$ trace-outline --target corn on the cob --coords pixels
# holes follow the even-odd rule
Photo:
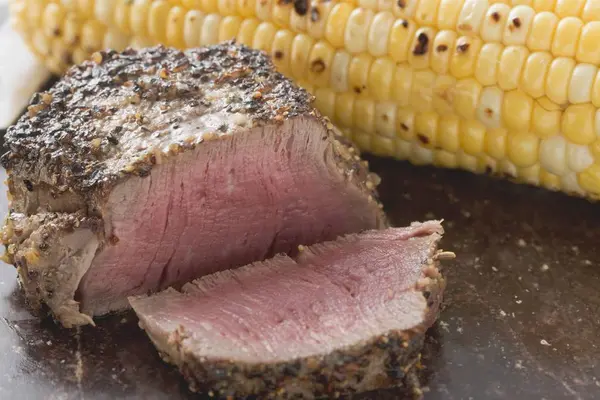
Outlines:
[[[181,48],[213,44],[230,38],[269,53],[280,70],[316,95],[316,106],[335,121],[363,150],[425,164],[499,174],[521,181],[591,198],[600,198],[600,47],[600,0],[287,0],[80,0],[76,1],[12,0],[13,20],[31,47],[56,72],[91,55],[95,51],[105,47],[146,46],[160,43]]]

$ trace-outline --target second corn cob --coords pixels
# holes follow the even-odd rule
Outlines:
[[[106,48],[142,47],[160,43],[181,48],[208,45],[231,39],[268,52],[282,72],[316,95],[316,106],[335,121],[363,150],[425,164],[500,174],[516,180],[591,198],[600,198],[600,49],[600,0],[566,0],[504,1],[470,0],[375,0],[343,1],[204,0],[156,1],[146,0],[12,0],[13,21],[33,49],[56,73],[89,57],[94,51]]]

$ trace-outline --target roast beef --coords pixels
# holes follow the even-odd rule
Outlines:
[[[178,366],[194,390],[205,392],[221,398],[241,398],[252,395],[262,398],[309,398],[353,393],[404,384],[417,363],[425,332],[435,320],[445,283],[438,269],[438,260],[454,254],[436,250],[443,229],[437,221],[431,221],[405,228],[392,228],[347,235],[336,240],[305,247],[293,258],[282,255],[233,270],[217,272],[184,285],[181,291],[170,288],[156,295],[132,297],[130,301],[144,329],[165,360]]]
[[[264,54],[230,42],[185,52],[161,47],[118,53],[111,51],[96,53],[91,60],[71,69],[55,86],[33,98],[26,114],[7,132],[6,141],[9,150],[1,159],[8,172],[11,209],[3,234],[8,260],[16,266],[28,299],[35,309],[44,303],[65,326],[93,323],[92,317],[128,307],[127,297],[181,285],[203,275],[293,251],[299,243],[312,244],[348,233],[385,227],[387,223],[374,189],[379,180],[360,159],[356,148],[346,141],[333,126],[311,106],[312,97],[279,74]]]

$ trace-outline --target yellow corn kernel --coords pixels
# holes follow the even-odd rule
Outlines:
[[[395,63],[389,58],[377,58],[373,63],[370,68],[368,86],[376,101],[386,101],[390,99],[390,95],[395,69]]]
[[[336,95],[331,89],[327,88],[317,88],[315,92],[315,100],[314,104],[317,109],[324,115],[328,115],[333,116],[335,113],[335,105]]]
[[[522,131],[528,131],[530,127],[533,109],[533,99],[522,91],[520,90],[513,90],[505,93],[503,104],[503,120],[505,125],[509,130]]]
[[[492,129],[487,131],[484,140],[484,152],[489,156],[497,160],[501,160],[505,158],[506,154],[507,131],[504,129]]]
[[[252,43],[252,47],[256,49],[265,51],[269,54],[272,48],[274,39],[277,29],[274,24],[267,22],[260,23],[255,32],[254,38]],[[304,66],[306,67],[306,63]],[[311,81],[311,83],[315,83]],[[241,17],[240,20],[241,23]]]
[[[94,14],[95,18],[107,26],[109,26],[113,23],[114,19],[114,12],[116,5],[117,0],[103,0],[95,2],[94,7]]]
[[[103,25],[99,21],[93,20],[88,20],[83,26],[81,32],[81,44],[84,50],[90,54],[101,49],[104,37],[105,29]]]
[[[438,29],[454,31],[461,11],[464,4],[464,0],[441,0],[439,6],[439,11],[437,15],[437,25]]]
[[[476,63],[478,57],[482,46],[482,40],[476,37],[461,36],[457,39],[450,62],[450,74],[458,79],[469,77],[474,75]]]
[[[292,43],[290,65],[293,76],[297,79],[305,79],[308,74],[308,59],[311,51],[314,45],[314,40],[305,34],[298,34],[294,39]]]
[[[583,23],[579,18],[573,17],[567,17],[559,21],[555,33],[552,44],[552,53],[557,57],[573,57],[575,56],[579,38],[583,27]]]
[[[438,167],[452,169],[457,168],[458,164],[456,154],[454,153],[443,150],[434,150],[434,157],[433,164]]]
[[[515,166],[523,168],[533,166],[538,160],[539,138],[533,134],[521,132],[523,133],[514,133],[507,136],[507,155],[509,159]]]
[[[569,172],[562,176],[561,177],[561,186],[563,191],[570,194],[583,195],[585,192],[579,184],[578,178],[577,174],[573,172]]]
[[[222,18],[219,14],[212,13],[205,16],[203,21],[203,25],[201,31],[201,36],[200,45],[205,46],[210,45],[218,43],[219,28]]]
[[[600,162],[600,140],[596,140],[591,146],[590,144],[590,149],[594,157],[594,159],[596,163]]]
[[[395,144],[393,140],[389,138],[378,136],[373,136],[372,141],[372,149],[373,153],[378,155],[387,157],[392,156],[395,152]]]
[[[481,49],[475,68],[475,77],[482,85],[487,86],[495,85],[497,83],[498,69],[500,64],[500,60],[504,51],[504,46],[498,43],[486,43]]]
[[[477,156],[478,162],[478,170],[482,171],[487,174],[495,174],[498,168],[498,162],[493,158],[485,154],[482,154]]]
[[[395,0],[378,0],[378,9],[381,10],[392,10],[393,6],[394,7]]]
[[[466,153],[472,155],[480,154],[483,150],[486,131],[485,125],[478,121],[473,119],[462,121],[460,128],[460,145],[462,150]]]
[[[181,0],[182,5],[186,8],[190,10],[198,10],[200,9],[202,5],[202,1],[200,0]]]
[[[400,1],[396,0],[392,10],[395,15],[402,18],[411,18],[414,14],[418,4],[419,0],[402,0]]]
[[[415,132],[414,128],[415,122],[415,114],[412,110],[404,108],[398,108],[397,113],[397,121],[396,119],[397,126],[396,131],[399,138],[409,141],[412,141],[415,137]]]
[[[521,87],[526,93],[534,98],[542,97],[545,93],[545,85],[548,71],[553,58],[551,54],[547,52],[537,52],[532,54],[527,58],[520,81]]]
[[[505,91],[512,90],[518,88],[521,75],[524,65],[529,55],[529,52],[525,46],[507,46],[504,50],[501,56],[498,68],[498,86]]]
[[[142,49],[157,44],[149,38],[147,37],[141,37],[135,36],[131,39],[130,46],[134,49]]]
[[[472,172],[476,173],[480,171],[480,167],[477,158],[462,151],[457,152],[457,158],[459,166],[463,169]]]
[[[600,21],[600,3],[596,1],[586,1],[585,5],[582,11],[581,16],[582,20],[586,22],[595,21]]]
[[[433,161],[433,151],[427,148],[422,147],[418,142],[412,142],[409,157],[409,161],[415,165],[430,165]]]
[[[588,63],[596,65],[600,64],[600,51],[598,51],[598,41],[600,37],[600,21],[594,21],[586,24],[582,29],[577,48],[576,56],[577,62]]]
[[[395,21],[391,29],[389,40],[389,49],[391,58],[397,62],[403,62],[408,60],[408,54],[412,51],[411,46],[417,28],[415,23],[400,19]]]
[[[460,118],[454,115],[448,115],[440,118],[438,125],[437,145],[448,152],[455,153],[459,151],[460,147]]]
[[[333,89],[337,92],[344,92],[351,89],[349,87],[349,83],[348,74],[349,76],[350,63],[352,59],[351,55],[345,51],[339,49],[335,54],[332,61],[331,84]]]
[[[439,0],[421,0],[418,5],[415,14],[414,18],[416,22],[420,25],[434,25],[437,18],[437,14],[439,5]]]
[[[532,185],[539,185],[539,181],[540,169],[541,171],[539,164],[535,164],[525,168],[519,168],[517,174],[519,178],[518,178],[520,182],[525,183]]]
[[[422,146],[430,148],[436,146],[436,139],[438,128],[438,114],[434,112],[422,112],[416,114],[414,125],[415,132],[417,140]]]
[[[251,47],[254,40],[255,33],[259,25],[259,20],[253,18],[249,18],[243,20],[240,26],[236,39],[238,43],[243,44]],[[275,58],[273,52],[272,54],[272,58]]]
[[[299,13],[294,9],[290,15],[289,26],[293,32],[306,32],[307,30],[308,19],[307,15],[308,11],[304,14]],[[309,0],[303,0],[307,2]],[[301,4],[303,3],[298,3]]]
[[[273,38],[272,55],[273,62],[277,69],[286,75],[291,69],[291,60],[292,46],[295,36],[290,30],[278,30]]]
[[[534,0],[532,5],[534,9],[538,12],[547,11],[554,11],[556,0]]]
[[[571,16],[579,16],[581,13],[586,2],[594,2],[594,0],[557,0],[554,12],[559,18],[563,18]]]
[[[456,83],[456,78],[449,75],[436,75],[435,82],[432,91],[432,107],[437,113],[441,115],[454,114],[454,110],[452,106],[449,102],[450,97]]]
[[[552,12],[541,12],[534,17],[529,36],[526,43],[527,46],[530,51],[550,51],[552,47],[554,36],[559,20]]]
[[[272,15],[272,11],[273,5],[276,0],[257,0],[255,4],[255,13],[257,18],[263,21],[271,21]],[[209,0],[212,1],[217,1],[215,0]]]
[[[377,102],[375,105],[375,133],[389,137],[394,137],[396,133],[396,120],[397,108],[395,104],[391,102]]]
[[[546,96],[555,103],[560,105],[562,104],[566,104],[568,97],[568,87],[571,80],[571,76],[575,67],[576,62],[572,58],[558,57],[553,60],[548,71],[545,88]]]
[[[589,146],[578,145],[572,143],[568,143],[566,152],[567,158],[567,164],[570,170],[574,172],[579,173],[584,171],[594,163],[594,158],[590,150]]]
[[[239,14],[240,15],[244,17],[253,17],[255,16],[256,4],[257,0],[241,0],[237,0],[237,10]]]
[[[117,51],[123,51],[128,45],[129,47],[130,37],[124,34],[118,29],[110,29],[105,35],[101,48],[108,49],[113,49]],[[68,53],[65,48],[64,56],[63,60],[68,60]]]
[[[357,97],[354,103],[354,115],[353,122],[354,126],[363,131],[368,132],[372,132],[374,125],[375,106],[374,102],[370,99],[362,97]]]
[[[78,9],[80,13],[81,16],[85,18],[91,18],[93,17],[94,9],[94,0],[77,0]]]
[[[26,13],[29,25],[32,27],[38,26],[47,2],[43,0],[26,0]]]
[[[61,26],[67,12],[58,4],[54,3],[49,3],[44,10],[42,16],[42,24],[43,30],[46,36],[50,38],[52,37],[61,35]]]
[[[507,19],[511,9],[508,5],[500,3],[496,3],[491,5],[487,11],[481,30],[480,35],[483,41],[487,43],[497,43],[502,42],[504,34]]]
[[[500,128],[502,125],[502,109],[504,96],[504,92],[496,86],[483,87],[476,114],[478,120],[484,124],[487,128]]]
[[[218,0],[201,0],[202,3],[201,10],[206,13],[218,13]]]
[[[414,70],[429,68],[429,60],[431,52],[431,42],[433,41],[436,34],[434,30],[428,27],[418,28],[415,34],[409,48],[408,61]]]
[[[549,190],[556,191],[560,190],[560,177],[544,170],[545,169],[541,169],[539,177],[541,185]]]
[[[595,116],[595,129],[597,137],[600,138],[600,110],[597,110]]]
[[[348,1],[351,3],[355,3],[362,8],[366,9],[370,9],[374,10],[377,9],[378,5],[378,0],[352,0]]]
[[[170,5],[165,1],[160,0],[152,2],[149,12],[148,28],[149,34],[152,38],[159,42],[165,43],[166,39],[166,31],[167,19],[168,13],[170,9]]]
[[[64,21],[63,30],[63,39],[67,45],[74,46],[79,43],[81,37],[82,21],[75,14],[69,13]]]
[[[276,0],[273,4],[272,12],[271,19],[272,17],[272,22],[282,27],[289,26],[290,15],[292,11],[293,7],[291,3],[278,1]]]
[[[368,41],[368,34],[374,15],[372,10],[360,8],[355,8],[349,16],[345,27],[344,40],[345,48],[352,54],[358,54],[367,51]]]
[[[597,74],[592,87],[592,102],[595,106],[600,108],[600,74]]]
[[[366,151],[372,151],[372,147],[371,143],[374,136],[361,132],[355,131],[357,132],[350,132],[352,133],[351,138],[360,148],[365,150]]]
[[[73,52],[73,62],[77,64],[81,63],[89,58],[89,53],[88,53],[78,46]]]
[[[355,7],[347,3],[338,3],[330,11],[325,29],[325,37],[334,47],[339,48],[344,47],[346,26],[349,18]]]
[[[432,70],[439,74],[447,74],[449,69],[451,56],[455,47],[457,36],[456,32],[448,30],[444,30],[439,32],[435,37],[432,44],[431,57],[430,61]]]
[[[532,117],[532,131],[541,137],[547,137],[558,134],[560,131],[561,111],[557,109],[546,109],[538,100],[534,102]]]
[[[133,3],[131,0],[118,0],[115,6],[114,14],[114,18],[116,26],[124,33],[128,35],[131,34],[130,18],[130,13]]]
[[[131,30],[135,35],[140,37],[144,37],[148,36],[148,17],[150,8],[151,0],[134,0],[134,2],[129,13],[130,17],[130,24]]]
[[[535,14],[535,12],[531,7],[524,5],[520,5],[513,8],[509,13],[505,27],[503,38],[503,43],[506,45],[525,45]]]
[[[316,39],[324,38],[326,24],[329,14],[334,5],[334,2],[322,2],[319,0],[312,0],[310,9],[309,14],[309,19],[307,25],[307,31],[310,36]]]
[[[466,119],[472,119],[475,117],[475,113],[479,100],[482,89],[482,86],[475,79],[465,79],[457,81],[457,82],[451,94],[452,102],[458,115]]]
[[[332,64],[335,51],[333,47],[324,41],[319,41],[314,46],[312,50],[308,61],[309,71],[309,80],[318,87],[325,87],[329,86],[330,78],[332,71]]]
[[[351,126],[353,118],[353,114],[354,104],[356,97],[355,95],[349,92],[338,94],[335,105],[335,118],[338,124],[345,126]]]
[[[184,26],[185,18],[185,10],[181,7],[176,6],[171,8],[169,12],[167,17],[166,36],[167,40],[167,44],[173,47],[181,49],[185,47],[184,34],[183,30]]]
[[[186,13],[184,19],[183,35],[185,44],[188,48],[198,47],[200,44],[201,28],[203,23],[204,15],[201,11],[193,10]]]
[[[364,53],[352,58],[349,66],[348,77],[348,83],[350,87],[355,93],[367,96],[369,92],[368,84],[369,74],[373,59],[370,55]]]
[[[315,91],[315,87],[310,82],[302,80],[297,80],[297,85],[303,88],[312,95],[314,96]]]
[[[459,15],[456,27],[457,32],[462,35],[467,35],[478,34],[487,10],[489,6],[488,0],[466,0]]]
[[[237,37],[242,20],[240,16],[233,16],[229,15],[224,17],[219,26],[218,39],[219,42],[230,40]],[[263,48],[259,50],[264,50]]]
[[[368,34],[368,50],[370,54],[377,57],[380,56],[385,56],[388,52],[388,40],[392,26],[394,22],[394,17],[392,13],[388,11],[384,12],[381,12],[375,15]]]
[[[433,92],[436,76],[437,75],[428,69],[424,70],[414,71],[411,89],[411,97],[410,102],[413,108],[417,111],[430,111],[432,108]]]
[[[413,81],[413,70],[406,64],[401,64],[396,67],[394,75],[394,79],[391,92],[392,98],[398,105],[402,106],[406,106],[411,103],[411,97]]]
[[[591,101],[592,87],[598,71],[598,67],[590,64],[577,64],[571,76],[568,92],[568,101],[573,104],[587,103]]]
[[[562,131],[565,137],[571,142],[576,144],[587,145],[591,144],[596,140],[595,125],[594,127],[596,108],[590,104],[578,104],[576,105],[570,105],[564,112],[562,118]]]
[[[594,164],[585,171],[580,174],[578,181],[582,188],[586,191],[596,196],[600,195],[600,165]]]

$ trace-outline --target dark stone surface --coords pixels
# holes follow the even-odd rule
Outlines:
[[[373,160],[372,167],[384,178],[381,190],[384,203],[395,225],[431,218],[445,218],[446,235],[442,246],[457,253],[457,261],[444,263],[448,286],[444,309],[439,321],[429,333],[424,358],[423,378],[428,389],[425,399],[600,399],[600,257],[596,250],[600,237],[600,205],[554,193],[464,173],[413,167],[389,160]],[[0,266],[0,399],[193,399],[177,372],[161,362],[153,347],[137,326],[135,316],[127,314],[99,320],[96,328],[86,327],[78,331],[61,329],[49,321],[38,321],[25,310],[15,283],[15,271],[9,267]],[[401,397],[396,391],[367,394],[360,398],[389,400]],[[6,203],[2,195],[2,211],[6,212]]]

